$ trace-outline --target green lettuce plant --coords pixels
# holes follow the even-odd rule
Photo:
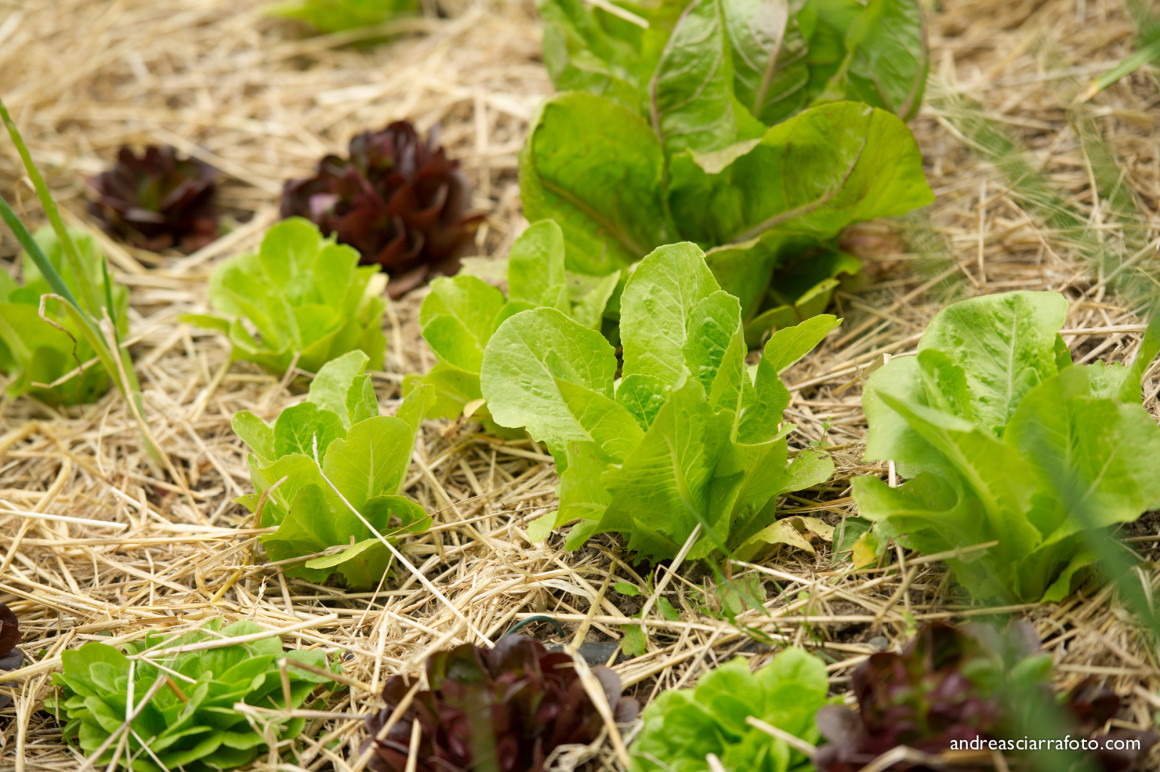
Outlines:
[[[45,703],[64,723],[64,737],[75,744],[100,768],[131,770],[135,772],[206,772],[235,768],[251,763],[274,742],[283,743],[302,733],[306,720],[277,714],[306,706],[315,690],[329,691],[335,685],[330,677],[293,666],[299,662],[317,670],[339,672],[338,663],[330,665],[324,652],[313,650],[283,651],[280,639],[271,635],[229,644],[229,639],[264,633],[262,626],[246,620],[222,627],[222,619],[212,619],[190,634],[173,639],[151,631],[142,641],[126,644],[124,653],[105,643],[91,642],[62,654],[63,671],[52,676],[59,690],[56,698]]]
[[[400,406],[396,416],[380,416],[377,398],[366,370],[368,357],[354,350],[325,365],[311,383],[306,401],[282,411],[272,427],[247,410],[237,413],[232,428],[250,447],[249,465],[256,492],[240,500],[252,511],[261,513],[260,526],[278,528],[261,538],[270,560],[280,562],[308,558],[285,573],[317,582],[336,574],[351,588],[370,588],[379,584],[393,557],[385,541],[405,532],[423,532],[432,520],[420,505],[401,494],[419,426],[433,399],[429,387],[413,389]]]
[[[777,495],[821,483],[833,473],[833,462],[822,453],[804,449],[791,460],[786,438],[793,426],[781,422],[791,395],[778,377],[839,324],[832,316],[820,316],[774,334],[756,365],[749,368],[738,299],[718,287],[699,247],[686,243],[663,247],[641,261],[625,284],[620,305],[623,367],[606,337],[550,307],[523,311],[503,321],[484,349],[481,376],[482,394],[497,425],[524,428],[551,451],[560,474],[560,510],[535,522],[536,537],[576,519],[566,544],[573,549],[597,532],[617,532],[629,536],[629,548],[651,559],[673,558],[699,527],[690,558],[726,553],[747,559],[780,540],[775,523]]]
[[[701,772],[713,768],[707,760],[711,754],[726,772],[781,772],[813,770],[810,760],[802,751],[803,745],[796,748],[748,722],[754,718],[814,746],[821,737],[814,720],[820,708],[836,701],[828,698],[828,681],[824,661],[797,648],[780,652],[770,662],[751,674],[747,660],[738,657],[703,676],[695,688],[664,691],[643,713],[643,727],[631,748],[630,772]]]
[[[298,0],[272,6],[269,11],[271,15],[298,20],[307,23],[320,33],[331,34],[385,24],[399,16],[417,13],[419,9],[419,0]]]
[[[618,13],[577,0],[540,0],[546,23],[544,60],[562,93],[542,106],[523,149],[520,167],[521,198],[528,218],[557,218],[566,237],[568,269],[599,276],[621,269],[662,244],[688,239],[707,250],[707,261],[721,285],[740,299],[752,343],[771,330],[823,311],[841,275],[858,272],[860,261],[837,248],[837,237],[845,226],[879,217],[899,215],[932,202],[916,141],[903,121],[919,108],[928,65],[921,14],[915,0],[759,2],[755,0],[699,0],[653,4],[615,3]]]
[[[1074,364],[1060,334],[1067,312],[1067,299],[1051,292],[1019,292],[968,299],[943,309],[929,324],[914,356],[893,359],[869,378],[863,400],[869,426],[865,458],[872,461],[893,460],[906,483],[894,489],[876,477],[855,478],[852,490],[862,516],[875,522],[875,531],[928,555],[996,542],[992,547],[968,550],[947,560],[957,580],[977,598],[1006,602],[1059,601],[1070,593],[1081,572],[1096,560],[1087,545],[1092,530],[1129,522],[1160,506],[1160,480],[1151,463],[1160,451],[1160,427],[1142,406],[1141,378],[1160,350],[1160,321],[1152,325],[1133,364]]]
[[[404,386],[405,393],[418,384],[430,385],[436,395],[431,417],[458,418],[469,404],[476,407],[471,416],[485,422],[492,430],[496,429],[482,400],[479,378],[485,347],[501,323],[520,311],[543,307],[557,309],[588,329],[601,329],[606,307],[621,280],[620,274],[598,277],[579,276],[565,272],[563,235],[557,223],[549,220],[532,224],[515,242],[506,261],[499,266],[506,283],[507,293],[470,273],[472,266],[465,266],[465,272],[451,278],[441,278],[431,282],[431,291],[422,304],[419,317],[423,335],[439,361],[422,377],[409,377]],[[494,273],[494,264],[490,261],[486,264]]]
[[[65,300],[41,297],[57,293],[26,250],[22,257],[22,283],[18,283],[5,272],[0,271],[0,368],[9,376],[8,393],[13,396],[29,394],[50,405],[71,405],[92,402],[107,392],[111,382],[108,371],[97,358],[97,354],[81,329],[82,322],[66,311]],[[80,296],[82,283],[95,287],[103,286],[107,270],[104,256],[93,237],[82,230],[72,229],[69,234],[74,244],[82,273],[77,274],[66,260],[64,248],[51,227],[43,227],[34,234],[35,244],[74,295]],[[122,337],[127,333],[128,292],[123,286],[110,281],[107,294],[99,300],[99,310],[116,321],[117,334]],[[78,373],[71,375],[83,365],[88,365]],[[42,301],[45,319],[41,317]]]
[[[239,255],[220,263],[210,276],[209,301],[217,315],[183,315],[182,320],[226,334],[233,347],[233,359],[251,361],[276,374],[285,373],[294,362],[299,369],[315,373],[330,360],[357,349],[368,355],[372,370],[382,367],[385,343],[381,322],[387,301],[381,297],[387,278],[376,266],[358,267],[359,253],[352,248],[336,244],[333,238],[323,239],[316,226],[302,218],[292,218],[272,226],[263,239],[259,252]]]

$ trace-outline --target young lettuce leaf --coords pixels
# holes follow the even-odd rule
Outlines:
[[[578,518],[566,544],[574,549],[596,532],[619,532],[629,537],[629,548],[654,560],[674,557],[699,526],[701,530],[689,554],[693,559],[729,553],[746,560],[782,541],[775,526],[777,495],[819,484],[831,476],[834,464],[823,454],[805,449],[790,460],[786,438],[792,427],[781,422],[791,397],[778,374],[800,359],[840,323],[831,316],[820,316],[774,334],[756,366],[749,368],[738,300],[719,288],[699,247],[685,242],[660,248],[640,262],[626,283],[621,300],[622,378],[614,349],[604,336],[550,307],[523,311],[502,322],[483,350],[481,391],[496,424],[522,428],[549,447],[560,473],[560,510],[534,524],[537,537]]]
[[[0,368],[11,377],[7,391],[12,397],[29,394],[50,405],[71,405],[92,402],[108,391],[111,381],[107,370],[96,359],[97,355],[74,318],[63,309],[64,300],[47,299],[44,305],[46,319],[40,317],[42,296],[55,293],[29,255],[25,252],[22,259],[22,285],[16,283],[7,273],[0,271]],[[67,262],[62,245],[51,227],[44,227],[35,232],[34,240],[75,296],[80,296],[82,281],[98,288],[104,286],[105,259],[93,237],[82,230],[69,230],[85,276],[78,276]],[[125,287],[110,282],[110,291],[100,305],[117,324],[119,334],[123,337],[127,332],[128,293]],[[72,375],[81,365],[89,365],[78,374]]]
[[[960,584],[981,600],[1008,602],[1058,601],[1066,597],[1094,557],[1085,545],[1090,531],[1132,521],[1160,505],[1160,479],[1153,473],[1151,461],[1160,450],[1160,427],[1142,406],[1141,378],[1160,350],[1160,322],[1152,323],[1133,365],[1074,364],[1059,333],[1068,310],[1065,297],[1051,292],[1017,292],[965,300],[942,310],[931,322],[919,343],[917,356],[896,358],[870,376],[863,400],[869,425],[866,458],[872,461],[894,460],[906,484],[892,489],[876,477],[855,478],[852,488],[862,516],[876,522],[874,530],[920,552],[937,553],[998,541],[994,546],[947,560]],[[1060,474],[1073,482],[1081,497],[1059,487]]]
[[[860,271],[860,261],[837,248],[837,237],[846,226],[880,217],[902,215],[933,200],[914,138],[901,119],[912,117],[920,102],[928,64],[921,15],[915,0],[829,0],[762,2],[751,0],[699,0],[640,6],[621,3],[619,15],[577,0],[540,0],[540,10],[546,21],[545,61],[559,89],[573,89],[549,100],[538,114],[520,157],[521,197],[529,218],[557,218],[566,237],[568,270],[600,276],[624,268],[659,245],[685,239],[701,245],[720,285],[740,299],[750,342],[755,345],[765,333],[824,310],[841,276]],[[625,20],[636,16],[646,29]]]
[[[404,384],[404,394],[420,384],[430,385],[436,395],[430,417],[459,418],[468,405],[477,406],[469,417],[480,419],[493,431],[497,430],[482,400],[479,381],[484,349],[502,322],[520,311],[543,307],[557,309],[587,328],[600,329],[606,308],[620,281],[619,273],[597,278],[565,272],[563,233],[554,221],[541,221],[530,226],[514,243],[506,263],[507,298],[500,289],[471,274],[469,265],[456,277],[435,279],[420,311],[421,332],[439,360],[425,376],[409,376]]]
[[[630,772],[701,772],[712,768],[706,758],[714,755],[721,768],[730,772],[784,772],[813,770],[810,760],[801,751],[747,723],[751,716],[813,745],[821,738],[814,719],[820,708],[838,701],[828,698],[828,681],[824,661],[797,648],[781,652],[767,664],[751,674],[747,661],[739,657],[703,676],[694,689],[666,690],[643,712],[643,727],[631,749]]]
[[[315,374],[328,361],[356,349],[368,355],[371,369],[381,368],[386,341],[381,326],[386,302],[381,296],[387,280],[376,266],[358,267],[359,254],[352,248],[336,244],[333,238],[323,239],[316,226],[302,218],[291,218],[271,227],[264,238],[259,252],[240,255],[217,265],[210,278],[208,299],[219,315],[184,315],[183,321],[222,332],[230,338],[234,359],[255,362],[272,373],[283,374],[295,361],[298,368]]]
[[[52,676],[60,693],[45,706],[63,720],[65,737],[76,744],[101,768],[153,772],[181,769],[192,772],[232,769],[252,763],[273,741],[280,744],[295,739],[305,727],[305,718],[264,714],[260,725],[236,707],[240,704],[269,711],[288,711],[303,707],[316,688],[331,690],[335,682],[326,676],[294,666],[295,661],[319,671],[340,672],[338,663],[330,664],[325,653],[313,650],[283,651],[281,640],[272,635],[249,641],[185,651],[179,648],[263,633],[262,626],[247,620],[222,627],[222,619],[213,619],[194,632],[173,640],[151,631],[142,641],[126,644],[124,653],[105,643],[91,642],[62,654],[63,671]],[[135,714],[122,741],[108,738],[124,734],[126,716]]]
[[[402,402],[395,417],[379,416],[378,402],[366,369],[368,358],[356,350],[326,364],[311,383],[307,401],[283,410],[272,427],[247,410],[234,416],[233,428],[251,449],[249,464],[256,493],[240,500],[252,511],[261,510],[261,526],[278,528],[262,538],[268,557],[276,563],[316,555],[285,573],[317,582],[336,574],[352,589],[378,586],[393,557],[381,539],[425,531],[432,520],[420,505],[400,494],[420,423],[435,397],[429,386],[416,387]]]

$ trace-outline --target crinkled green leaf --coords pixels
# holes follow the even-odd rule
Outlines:
[[[576,91],[551,98],[542,106],[520,156],[520,192],[525,214],[530,220],[555,218],[565,234],[568,270],[603,276],[637,261],[657,246],[678,240],[677,232],[664,207],[661,187],[665,163],[660,143],[645,119],[616,101]]]
[[[481,384],[493,417],[502,426],[526,428],[532,437],[547,444],[560,470],[559,509],[552,519],[537,523],[537,533],[576,520],[565,546],[574,549],[595,533],[607,531],[626,534],[630,549],[654,559],[673,558],[700,528],[688,554],[692,560],[731,552],[776,519],[776,497],[797,485],[815,486],[818,474],[832,469],[823,462],[791,466],[782,418],[790,394],[777,376],[837,325],[833,317],[821,317],[802,328],[778,332],[754,373],[748,366],[739,303],[717,288],[700,251],[692,244],[665,246],[643,260],[627,281],[621,300],[624,363],[622,380],[613,384],[618,369],[614,350],[604,337],[549,307],[520,312],[502,324],[485,351]]]
[[[50,405],[72,405],[92,402],[107,392],[111,382],[108,372],[100,362],[81,325],[69,312],[64,300],[49,298],[45,300],[45,319],[40,316],[41,297],[55,292],[29,255],[24,253],[22,261],[23,284],[19,285],[6,274],[0,290],[0,367],[9,378],[7,392],[13,397],[29,394]],[[63,280],[65,287],[75,296],[81,296],[81,281],[96,287],[104,286],[105,258],[93,236],[81,230],[69,230],[85,274],[82,278],[73,270],[54,231],[47,226],[38,230],[33,237],[41,251]],[[101,311],[113,319],[120,335],[127,334],[128,293],[125,287],[113,283],[109,293],[102,297]],[[83,365],[88,365],[80,374],[65,378]]]
[[[223,627],[221,619],[212,619],[191,633],[173,638],[149,631],[144,639],[125,645],[125,654],[103,643],[91,642],[62,655],[63,672],[53,675],[60,694],[56,703],[66,722],[64,737],[100,765],[121,769],[125,759],[133,757],[133,771],[158,772],[180,768],[192,772],[231,769],[251,762],[272,738],[281,744],[291,742],[303,728],[302,720],[272,717],[266,734],[251,726],[244,714],[234,708],[237,703],[275,710],[298,709],[316,688],[333,689],[334,679],[287,666],[284,677],[278,663],[285,658],[307,662],[321,670],[337,672],[341,669],[321,651],[284,652],[277,637],[172,654],[181,647],[262,632],[264,628],[246,620]],[[128,712],[139,707],[121,754],[113,758],[120,741],[106,742],[112,733],[120,732]],[[148,702],[142,702],[158,679],[164,682]],[[107,749],[97,757],[96,750],[104,745]],[[131,670],[130,656],[136,660]]]
[[[643,728],[631,748],[630,772],[703,772],[706,768],[706,756],[713,753],[726,769],[759,772],[779,772],[812,770],[809,759],[783,742],[746,723],[750,715],[814,745],[820,736],[813,719],[820,708],[841,699],[829,699],[825,663],[800,649],[786,649],[752,674],[745,659],[735,659],[703,675],[694,689],[670,690],[662,693],[643,713]]]
[[[1018,292],[970,299],[947,307],[932,321],[919,344],[919,356],[894,359],[871,376],[863,398],[869,424],[867,458],[895,460],[902,476],[913,478],[894,490],[873,477],[854,480],[854,495],[862,515],[876,522],[875,530],[923,553],[964,551],[948,560],[958,581],[977,597],[1005,603],[1064,599],[1093,558],[1084,541],[1091,530],[1129,522],[1160,505],[1160,490],[1148,462],[1160,448],[1160,428],[1141,406],[1139,389],[1130,385],[1160,349],[1154,336],[1147,337],[1133,366],[1074,365],[1059,353],[1059,332],[1068,310],[1065,298],[1054,293]],[[984,550],[965,549],[997,541]]]
[[[378,586],[391,561],[391,553],[377,536],[393,539],[406,532],[422,532],[432,521],[419,505],[400,495],[421,421],[438,398],[431,386],[421,383],[404,398],[395,417],[379,416],[374,388],[364,370],[368,358],[362,352],[352,352],[325,365],[312,384],[306,401],[283,411],[272,428],[247,411],[234,416],[235,431],[251,446],[250,470],[257,494],[270,491],[267,500],[256,494],[240,501],[253,511],[262,505],[262,526],[278,529],[262,537],[268,557],[275,562],[287,562],[286,573],[319,582],[336,573],[348,586],[362,588]]]
[[[509,258],[492,271],[492,263],[471,265],[471,270],[493,281],[507,280],[508,296],[476,275],[463,275],[435,280],[419,314],[422,332],[439,361],[425,376],[409,378],[403,389],[408,393],[420,383],[430,386],[435,394],[431,416],[457,418],[471,405],[472,416],[483,420],[489,430],[499,433],[482,401],[479,378],[484,349],[501,323],[521,311],[542,307],[553,308],[576,319],[585,326],[598,329],[620,278],[616,274],[597,278],[566,272],[564,241],[560,226],[550,220],[532,224],[513,244]]]
[[[315,226],[302,218],[291,218],[269,228],[259,252],[240,255],[220,263],[210,276],[209,301],[218,313],[218,321],[211,321],[204,315],[185,316],[184,321],[219,330],[226,321],[234,358],[254,361],[271,372],[282,373],[297,359],[297,368],[314,373],[329,361],[356,349],[366,353],[370,370],[382,367],[385,341],[381,323],[386,301],[381,295],[387,278],[374,266],[359,268],[357,251],[323,238]],[[247,324],[257,332],[252,335]]]

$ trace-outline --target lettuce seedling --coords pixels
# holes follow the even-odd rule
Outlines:
[[[307,23],[320,33],[331,34],[384,24],[399,16],[417,13],[419,9],[419,0],[298,0],[293,2],[273,6],[269,12],[273,15],[297,20]]]
[[[182,320],[227,334],[235,360],[253,361],[274,374],[284,374],[291,365],[315,374],[324,364],[350,351],[359,350],[368,355],[371,369],[381,369],[385,347],[382,320],[386,304],[381,295],[387,279],[374,267],[358,268],[358,252],[322,237],[317,228],[305,219],[293,218],[269,228],[258,252],[240,255],[218,264],[209,281],[209,301],[219,315],[184,314]]]
[[[260,525],[278,529],[262,538],[268,557],[278,562],[313,556],[286,574],[318,582],[335,573],[351,588],[372,588],[380,582],[393,557],[383,540],[407,532],[423,532],[432,520],[420,505],[400,494],[410,461],[419,425],[433,400],[430,388],[418,387],[403,400],[396,417],[380,416],[377,399],[366,367],[369,359],[360,351],[351,352],[323,366],[310,386],[307,401],[283,410],[272,427],[247,410],[234,415],[233,429],[250,447],[249,465],[256,492],[239,500],[253,512],[261,512]]]
[[[809,758],[799,750],[747,723],[750,716],[813,745],[821,737],[814,721],[818,710],[833,701],[827,697],[828,681],[824,661],[799,649],[786,649],[753,674],[744,658],[734,659],[703,676],[694,689],[667,690],[643,711],[643,727],[631,749],[630,772],[701,772],[713,768],[706,758],[713,755],[726,772],[783,772],[812,770]]]
[[[65,300],[42,297],[56,292],[26,251],[22,257],[22,285],[0,269],[0,367],[10,378],[8,392],[12,397],[29,394],[50,405],[71,405],[92,402],[108,391],[111,382],[108,372],[97,359],[97,354],[80,328],[80,323],[64,309]],[[105,259],[93,237],[82,230],[70,230],[84,274],[78,276],[67,261],[61,244],[51,227],[38,229],[33,238],[74,296],[81,296],[81,283],[103,288],[107,274]],[[128,328],[128,293],[126,288],[109,280],[109,293],[101,296],[99,308],[115,321],[118,332],[123,338]],[[45,314],[41,318],[42,301]],[[79,374],[72,374],[83,365]]]
[[[0,670],[7,671],[15,670],[22,666],[24,660],[22,651],[16,647],[22,638],[19,626],[19,621],[13,612],[4,604],[0,603]],[[11,697],[4,695],[0,695],[0,708],[6,707],[12,703]]]
[[[1074,364],[1060,333],[1068,309],[1064,296],[1047,292],[1018,292],[969,299],[943,309],[926,328],[916,356],[895,358],[870,376],[863,399],[868,422],[867,461],[895,460],[899,474],[910,481],[895,489],[875,477],[855,478],[852,490],[862,516],[875,522],[875,531],[921,553],[943,553],[997,541],[994,546],[964,552],[947,560],[960,584],[978,598],[1006,602],[1058,601],[1069,594],[1081,570],[1095,562],[1087,543],[1091,530],[1131,521],[1160,506],[1160,481],[1151,462],[1160,452],[1160,427],[1141,405],[1141,378],[1160,350],[1160,321],[1153,323],[1132,365]]]
[[[217,169],[195,158],[179,158],[174,147],[153,145],[146,147],[140,158],[128,147],[122,147],[113,166],[90,181],[97,197],[89,203],[89,211],[107,232],[137,247],[155,251],[176,247],[189,252],[211,243],[218,235],[218,216],[213,206]]]
[[[413,681],[403,676],[391,676],[382,691],[386,707],[366,717],[368,737],[365,747],[373,747],[374,754],[368,768],[377,772],[463,772],[489,769],[498,772],[543,772],[552,750],[565,745],[591,744],[600,737],[605,723],[589,696],[568,652],[549,653],[539,641],[512,635],[501,638],[492,650],[466,644],[431,655],[426,663],[427,689],[409,696]],[[616,723],[630,723],[637,715],[637,702],[622,696],[619,677],[607,667],[593,667],[590,672],[602,689]],[[393,712],[406,700],[410,704],[384,735],[382,731]],[[420,731],[417,749],[411,743],[412,727],[417,721]]]
[[[62,654],[63,671],[52,676],[59,689],[56,699],[45,702],[48,709],[65,721],[64,736],[79,746],[101,768],[153,772],[182,769],[186,772],[209,772],[248,765],[273,742],[284,743],[299,736],[306,720],[266,711],[290,711],[304,706],[318,687],[328,692],[335,684],[329,677],[293,665],[300,662],[317,670],[339,672],[339,664],[330,665],[324,652],[313,650],[283,650],[281,641],[274,635],[231,645],[227,640],[264,632],[262,626],[247,620],[222,627],[222,619],[212,619],[197,630],[174,640],[152,631],[143,640],[125,645],[125,653],[105,643],[91,642]]]
[[[707,261],[722,287],[739,298],[752,344],[767,332],[823,311],[842,274],[857,273],[861,262],[837,247],[837,238],[846,225],[903,213],[932,202],[917,144],[903,121],[918,109],[928,66],[921,15],[916,0],[826,1],[758,3],[747,0],[698,0],[645,5],[616,3],[618,13],[578,0],[539,0],[546,23],[544,60],[562,93],[544,104],[523,147],[520,166],[521,198],[528,218],[556,218],[566,233],[568,269],[600,276],[623,268],[660,245],[688,239],[708,251]]]
[[[348,158],[329,155],[322,159],[314,176],[285,182],[281,208],[282,217],[300,216],[315,222],[325,235],[335,235],[339,243],[357,248],[363,265],[379,264],[389,275],[388,293],[396,298],[426,281],[431,274],[454,274],[459,268],[459,259],[470,246],[483,215],[469,212],[470,192],[468,181],[457,160],[448,159],[445,149],[439,145],[437,127],[423,141],[411,123],[399,120],[380,131],[361,133],[350,140]]]
[[[832,316],[821,316],[774,334],[757,365],[748,368],[739,302],[719,287],[697,246],[685,243],[662,247],[644,259],[626,282],[620,303],[623,369],[606,337],[550,307],[523,311],[502,322],[483,352],[481,390],[496,424],[524,428],[551,451],[560,473],[559,511],[536,522],[536,537],[577,518],[566,545],[573,549],[597,532],[618,532],[629,536],[629,548],[651,559],[673,558],[700,527],[689,556],[699,559],[713,552],[749,559],[779,539],[774,521],[777,495],[821,483],[832,475],[833,462],[822,453],[804,449],[790,462],[786,438],[793,426],[781,422],[791,396],[778,375],[808,352],[839,324]]]
[[[587,328],[600,329],[604,320],[604,311],[622,278],[618,273],[603,277],[571,275],[565,272],[563,235],[557,223],[549,220],[533,224],[513,243],[505,268],[507,294],[476,276],[469,274],[471,267],[455,277],[436,279],[422,305],[419,317],[423,335],[439,361],[425,376],[408,378],[404,386],[405,393],[416,384],[429,384],[436,395],[431,417],[458,418],[468,405],[475,407],[470,416],[482,420],[490,430],[497,431],[486,407],[481,405],[480,372],[485,348],[501,322],[521,311],[542,307],[557,309]],[[494,263],[489,260],[488,266],[494,271]]]
[[[884,754],[902,745],[934,756],[952,749],[955,741],[1020,739],[1036,735],[1034,720],[1047,721],[1060,738],[1068,734],[1096,739],[1102,747],[1108,738],[1141,740],[1141,750],[1125,754],[1112,752],[1091,754],[1097,769],[1130,771],[1158,739],[1155,733],[1119,729],[1097,735],[1120,708],[1120,697],[1086,679],[1066,694],[1056,695],[1051,686],[1051,656],[1042,652],[1032,625],[1019,621],[1001,632],[980,624],[957,628],[941,623],[927,626],[900,653],[886,652],[873,654],[853,671],[850,682],[857,702],[857,713],[839,705],[822,707],[817,716],[817,725],[828,742],[819,748],[815,760],[818,772],[858,772]],[[903,763],[889,768],[895,770],[915,768]],[[994,768],[989,762],[978,765],[979,770]],[[1075,758],[1065,761],[1069,770]]]

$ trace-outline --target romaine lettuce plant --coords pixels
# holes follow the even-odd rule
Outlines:
[[[108,391],[111,382],[107,370],[96,359],[97,355],[81,330],[78,322],[64,309],[65,299],[44,298],[44,319],[40,315],[42,296],[56,293],[26,251],[22,258],[22,285],[0,269],[0,369],[9,375],[8,393],[13,396],[29,394],[46,403],[70,405],[94,401]],[[84,274],[78,275],[66,259],[61,243],[51,227],[38,229],[33,239],[74,296],[82,296],[81,283],[88,283],[90,287],[103,287],[107,273],[105,259],[93,237],[82,230],[70,230]],[[128,292],[124,287],[109,280],[110,293],[100,296],[100,307],[115,323],[120,335],[125,336],[128,326]],[[87,365],[79,374],[66,377],[83,365]]]
[[[747,559],[769,547],[778,494],[822,483],[833,473],[832,460],[817,451],[803,450],[790,462],[786,438],[793,426],[781,422],[791,397],[778,375],[819,343],[839,323],[832,316],[820,316],[774,334],[757,365],[748,368],[739,302],[719,287],[697,246],[685,243],[662,247],[644,259],[626,282],[620,304],[623,368],[606,337],[550,307],[523,311],[502,322],[483,352],[481,390],[496,424],[524,428],[551,451],[560,473],[559,511],[534,523],[536,537],[577,518],[566,544],[573,549],[597,532],[617,532],[629,536],[629,548],[651,559],[673,558],[699,527],[691,558],[726,552]]]
[[[659,245],[687,239],[708,250],[707,261],[723,288],[740,298],[752,342],[770,330],[823,311],[841,275],[858,272],[861,263],[837,247],[837,235],[850,224],[904,213],[932,202],[917,144],[903,121],[919,107],[928,65],[921,14],[915,0],[825,1],[696,0],[645,5],[617,2],[619,13],[578,0],[539,0],[546,23],[544,60],[562,93],[547,102],[534,121],[520,160],[521,198],[529,219],[555,217],[566,233],[568,269],[601,276],[629,265]]]
[[[89,211],[107,232],[139,248],[158,251],[172,246],[191,252],[215,240],[218,233],[218,216],[213,206],[217,170],[196,158],[179,158],[174,147],[153,145],[146,148],[139,158],[129,147],[121,147],[112,167],[90,181],[97,197],[89,203]]]
[[[1096,753],[1089,759],[1108,772],[1132,771],[1158,739],[1155,733],[1119,729],[1097,735],[1120,708],[1120,697],[1086,679],[1066,694],[1056,696],[1051,683],[1052,656],[1043,653],[1032,625],[1019,621],[1002,632],[980,624],[957,628],[942,624],[927,625],[901,653],[885,652],[874,654],[856,668],[850,677],[858,712],[839,705],[822,707],[816,721],[827,742],[819,747],[815,760],[818,772],[858,772],[888,751],[903,746],[936,755],[950,750],[954,741],[1019,739],[1034,733],[1033,714],[1052,723],[1060,738],[1069,733],[1097,740],[1102,747],[1109,738],[1141,740],[1141,751]],[[900,771],[917,767],[902,763],[888,767]],[[989,761],[969,769],[993,770]],[[1058,705],[1059,716],[1044,716]],[[1063,760],[1069,770],[1076,758]],[[1059,720],[1073,724],[1069,727],[1056,725]]]
[[[372,370],[382,367],[385,345],[382,322],[386,301],[381,295],[387,279],[375,266],[359,268],[357,251],[323,238],[316,227],[305,219],[293,218],[272,226],[264,237],[259,252],[240,255],[220,263],[211,274],[208,299],[219,315],[184,314],[182,320],[227,334],[233,348],[233,359],[255,362],[272,373],[283,374],[292,365],[315,374],[325,363],[350,351],[360,350],[368,356]]]
[[[814,720],[818,710],[834,701],[828,698],[828,679],[823,661],[799,649],[788,649],[778,654],[770,662],[751,674],[747,660],[738,657],[703,676],[695,688],[664,691],[643,713],[643,727],[631,748],[630,772],[701,772],[713,768],[706,759],[712,754],[726,772],[784,772],[813,770],[810,759],[799,750],[746,722],[751,716],[813,745],[821,738]]]
[[[272,636],[231,644],[227,640],[263,632],[262,626],[246,620],[223,627],[221,619],[213,619],[192,633],[172,640],[152,631],[142,641],[126,644],[124,653],[105,643],[91,642],[62,654],[63,671],[52,676],[60,692],[45,705],[64,721],[64,736],[75,743],[101,768],[153,772],[182,769],[186,772],[209,772],[246,766],[266,750],[271,740],[282,743],[299,736],[306,720],[257,711],[287,711],[305,706],[316,689],[332,690],[333,679],[292,665],[296,661],[320,670],[339,672],[323,652],[315,650],[283,650],[280,639]],[[254,713],[244,712],[244,706],[256,709]]]
[[[397,298],[437,273],[452,274],[459,269],[459,259],[470,246],[483,214],[469,212],[471,189],[458,161],[450,159],[438,141],[438,128],[432,130],[424,141],[410,122],[396,121],[380,131],[361,133],[350,140],[348,158],[329,155],[322,159],[314,176],[285,182],[281,208],[282,217],[300,216],[315,222],[324,234],[358,250],[362,265],[378,264],[389,274],[388,293]]]
[[[382,539],[393,539],[403,532],[423,532],[432,520],[419,504],[400,494],[410,461],[419,425],[432,400],[430,388],[417,388],[403,400],[396,417],[379,416],[378,402],[366,367],[368,358],[357,350],[326,364],[311,383],[307,400],[282,411],[272,427],[247,410],[234,415],[233,428],[251,449],[249,464],[256,492],[240,500],[252,511],[261,513],[261,526],[278,528],[262,538],[268,557],[279,562],[310,558],[285,573],[318,582],[335,573],[351,588],[370,588],[379,584],[393,557]]]
[[[877,532],[928,555],[997,541],[997,545],[947,559],[958,581],[977,598],[1010,602],[1060,600],[1070,593],[1080,571],[1095,561],[1086,543],[1092,530],[1132,521],[1160,505],[1160,481],[1151,462],[1160,452],[1160,427],[1141,405],[1141,378],[1160,349],[1160,322],[1153,323],[1132,365],[1074,364],[1059,332],[1067,314],[1067,299],[1051,292],[1019,292],[968,299],[944,308],[928,325],[915,356],[894,358],[869,378],[863,400],[869,427],[865,458],[875,461],[895,460],[900,475],[911,480],[894,489],[876,477],[855,478],[852,490],[862,516],[874,521]]]
[[[566,273],[564,266],[564,244],[562,232],[554,221],[533,223],[513,244],[506,265],[507,296],[499,289],[469,273],[470,267],[455,277],[435,279],[420,311],[421,332],[439,360],[425,376],[408,378],[404,391],[419,383],[431,385],[436,395],[431,417],[458,418],[467,405],[478,405],[482,400],[479,381],[484,349],[500,324],[520,311],[543,307],[557,309],[587,328],[601,329],[605,308],[620,282],[619,273],[603,277],[591,277]],[[485,406],[479,406],[471,415],[495,430]]]
[[[0,670],[7,671],[15,670],[23,665],[23,654],[20,649],[16,648],[22,637],[17,616],[4,604],[0,603]],[[0,695],[0,708],[4,708],[11,704],[12,698],[6,695]]]
[[[414,694],[402,716],[382,735],[387,720],[406,698],[414,682],[400,675],[389,678],[382,692],[386,707],[366,717],[367,745],[375,750],[368,768],[377,772],[467,772],[471,770],[493,770],[497,772],[542,772],[553,750],[563,745],[590,744],[599,738],[605,725],[575,668],[570,653],[550,653],[537,640],[511,635],[501,638],[491,650],[466,644],[431,655],[426,663],[427,689]],[[590,671],[600,686],[618,724],[630,722],[637,716],[637,702],[622,696],[619,677],[608,667],[593,667]],[[415,754],[411,753],[412,725],[418,721],[421,736]]]

